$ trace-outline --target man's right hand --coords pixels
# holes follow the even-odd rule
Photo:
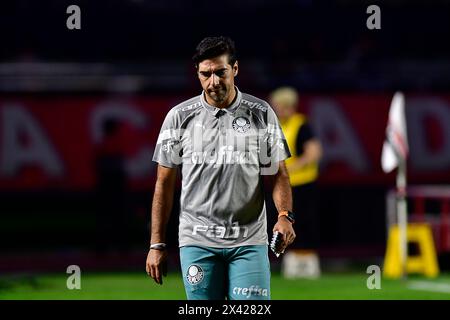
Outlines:
[[[146,264],[146,271],[149,276],[154,279],[155,282],[162,285],[163,281],[162,280],[162,275],[167,276],[167,250],[162,250],[150,249],[147,257]]]

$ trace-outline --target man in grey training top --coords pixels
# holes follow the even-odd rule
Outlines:
[[[181,168],[182,188],[180,203],[179,234],[180,260],[187,299],[270,299],[270,268],[268,256],[267,220],[263,186],[264,174],[273,189],[273,198],[278,214],[278,220],[272,230],[282,234],[281,251],[294,241],[291,186],[284,161],[290,154],[276,115],[267,102],[239,91],[233,82],[239,71],[233,41],[226,37],[207,37],[200,42],[193,58],[203,92],[199,95],[181,103],[170,110],[163,123],[152,160],[158,163],[157,176],[152,206],[151,225],[151,243],[146,263],[146,271],[157,283],[162,284],[162,277],[166,270],[165,232],[172,207],[177,170]]]

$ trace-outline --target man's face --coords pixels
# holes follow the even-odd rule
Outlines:
[[[237,61],[232,67],[228,62],[228,54],[224,54],[214,58],[204,60],[199,63],[197,72],[202,87],[205,92],[208,103],[209,103],[215,106],[224,106],[225,103],[230,103],[233,98],[231,95],[234,91],[234,78],[238,72],[238,65]]]

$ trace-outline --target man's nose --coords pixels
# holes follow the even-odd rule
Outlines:
[[[210,85],[214,87],[216,87],[219,83],[219,77],[213,73],[211,76],[211,80]]]

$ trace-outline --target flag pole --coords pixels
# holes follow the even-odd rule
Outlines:
[[[406,278],[407,272],[407,259],[408,255],[407,238],[407,227],[408,223],[407,208],[407,176],[406,172],[407,166],[407,160],[409,151],[407,133],[407,129],[405,113],[405,101],[403,92],[399,91],[394,94],[389,111],[388,124],[386,130],[386,139],[383,145],[381,159],[382,169],[387,174],[397,167],[396,191],[397,225],[399,232],[400,273],[403,278]]]
[[[407,276],[406,264],[408,255],[407,234],[407,228],[408,222],[407,211],[406,188],[407,184],[406,173],[406,160],[401,158],[398,164],[397,177],[396,183],[397,185],[397,212],[399,231],[399,237],[401,265],[401,270],[402,276],[405,280]]]

